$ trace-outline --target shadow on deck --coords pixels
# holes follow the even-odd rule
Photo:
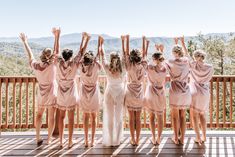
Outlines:
[[[37,146],[35,142],[35,138],[34,133],[30,132],[3,132],[0,138],[0,156],[93,156],[97,157],[106,156],[162,156],[166,157],[175,156],[223,156],[231,157],[229,156],[235,156],[235,131],[208,131],[208,135],[207,140],[204,144],[200,146],[194,143],[194,133],[191,131],[187,131],[184,145],[177,146],[171,141],[172,131],[164,131],[162,141],[160,145],[155,147],[151,144],[150,139],[151,135],[147,132],[143,131],[141,137],[140,145],[138,147],[134,147],[129,144],[129,132],[125,132],[122,144],[116,147],[106,147],[102,145],[102,134],[97,132],[96,139],[96,145],[93,147],[84,148],[84,144],[83,132],[77,132],[74,135],[74,139],[75,145],[71,149],[67,149],[67,132],[65,136],[66,138],[66,143],[64,148],[60,148],[58,143],[58,139],[55,139],[50,145],[46,145],[46,139],[41,146]],[[47,137],[45,131],[42,136],[45,140]]]

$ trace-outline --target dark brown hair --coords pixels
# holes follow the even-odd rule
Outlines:
[[[140,50],[136,49],[132,49],[130,53],[130,57],[129,58],[131,63],[135,64],[141,62],[141,58],[142,59]]]
[[[73,50],[69,49],[64,49],[62,52],[62,56],[64,60],[64,61],[68,61],[73,55]]]

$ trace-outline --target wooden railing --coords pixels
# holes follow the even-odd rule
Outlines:
[[[10,129],[21,128],[35,128],[37,104],[36,103],[37,81],[35,77],[12,77],[0,76],[0,119],[1,129],[5,129],[10,128]],[[208,116],[207,126],[211,128],[235,128],[235,113],[233,107],[235,107],[234,88],[235,76],[213,76],[213,77],[210,83],[211,88],[210,89],[211,95],[210,100],[210,107],[209,111]],[[167,107],[164,114],[164,127],[171,127],[170,116],[170,112],[169,105],[167,102]],[[83,128],[82,119],[82,115],[77,108],[75,115],[75,127],[79,128]],[[146,128],[149,127],[149,122],[148,113],[144,110],[142,113],[142,127]],[[101,91],[102,96],[107,82],[105,76],[100,76],[99,79]],[[98,114],[97,121],[98,127],[102,127],[102,108]],[[43,119],[43,123],[42,127],[46,128],[48,123],[47,111]],[[192,127],[190,119],[190,114],[188,110],[187,115],[187,127]],[[128,119],[126,113],[124,116],[124,126],[128,128]],[[169,84],[169,76],[166,79]],[[103,96],[100,98],[103,99]],[[167,96],[168,98],[168,91]],[[78,80],[79,83],[79,77]],[[146,85],[146,79],[145,82]]]

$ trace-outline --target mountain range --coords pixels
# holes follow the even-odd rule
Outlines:
[[[81,41],[82,33],[74,33],[70,34],[62,35],[60,39],[61,47],[62,48],[70,48],[74,50],[77,50]],[[19,51],[20,52],[11,52],[14,53],[21,53],[23,52],[23,48],[18,37],[10,37],[12,38],[4,37],[0,37],[0,53],[4,52],[7,53],[7,50],[10,50],[15,47],[18,47]],[[150,41],[149,49],[149,53],[153,52],[155,51],[154,46],[155,43],[160,43],[164,44],[165,48],[165,53],[166,57],[168,57],[170,53],[173,43],[173,37],[147,37]],[[53,47],[54,38],[51,35],[51,37],[29,38],[30,45],[33,45],[34,49],[36,49],[35,53],[39,53],[43,48],[48,47]],[[104,47],[105,45],[105,49],[108,53],[112,51],[120,51],[121,49],[121,42],[120,38],[111,36],[106,34],[101,34],[105,40]],[[91,34],[91,39],[89,43],[88,48],[90,50],[96,51],[97,49],[97,44],[98,34]],[[130,43],[130,48],[141,48],[142,42],[142,38],[140,37],[134,37],[136,38],[131,38]],[[204,36],[220,36],[224,37],[225,40],[230,40],[228,39],[234,38],[234,33],[210,33],[212,34],[207,34]],[[185,39],[186,43],[189,40],[197,41],[197,36],[186,36]]]

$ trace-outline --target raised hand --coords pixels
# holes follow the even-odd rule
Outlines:
[[[56,36],[57,29],[54,27],[53,26],[52,31],[53,35]]]
[[[103,47],[104,40],[102,36],[99,36],[98,41],[99,42],[98,45],[98,50],[99,54],[103,57],[104,56],[104,52]]]
[[[122,41],[126,39],[126,36],[125,35],[121,35],[121,39]]]
[[[146,49],[146,37],[144,35],[142,38],[142,46],[143,56],[144,58],[146,51],[145,53]]]
[[[130,36],[128,35],[126,35],[126,52],[128,56],[129,54],[129,40]]]
[[[26,43],[28,40],[27,41],[27,37],[24,33],[20,33],[20,35],[19,36],[22,41],[22,42]]]
[[[84,36],[86,39],[86,40],[90,40],[91,36],[91,35],[86,32],[83,32]]]
[[[176,46],[178,43],[178,37],[175,37],[174,39]]]
[[[34,57],[31,49],[28,43],[27,37],[24,33],[20,33],[20,35],[19,36],[22,41],[26,51],[29,57],[29,60],[32,60]]]
[[[162,54],[164,50],[164,45],[162,44],[160,44],[159,46],[159,50]]]
[[[155,47],[156,51],[159,51],[159,45],[157,44],[155,44]]]
[[[91,37],[88,33],[84,32],[82,34],[82,41],[80,45],[80,51],[82,55],[85,53],[88,43]]]
[[[145,55],[147,56],[149,44],[151,42],[148,40],[146,40],[146,46]]]
[[[185,44],[185,40],[183,35],[181,38],[180,36],[180,40],[182,44]]]

